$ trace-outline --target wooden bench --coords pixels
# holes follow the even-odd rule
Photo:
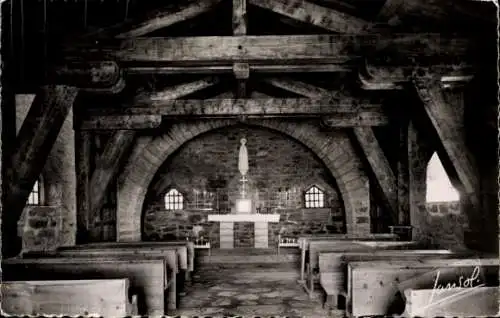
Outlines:
[[[446,258],[469,257],[475,254],[471,251],[432,250],[425,249],[421,250],[380,250],[364,251],[342,252],[334,252],[320,253],[319,258],[320,283],[326,294],[326,299],[325,306],[331,308],[337,307],[338,298],[342,295],[347,298],[347,265],[349,262],[372,261],[394,259],[403,259],[405,260],[412,259],[416,260],[424,258]]]
[[[467,278],[473,278],[471,283],[472,287],[482,284],[486,286],[498,286],[498,276],[499,260],[497,254],[493,257],[485,258],[454,258],[448,259],[434,258],[415,260],[403,260],[352,262],[348,263],[348,288],[347,295],[351,297],[347,299],[346,308],[347,314],[353,316],[364,316],[398,314],[403,313],[405,300],[404,289],[421,289],[438,288],[447,284],[453,287],[462,287]]]
[[[104,247],[95,245],[88,247],[85,245],[79,245],[78,248],[71,248],[59,249],[52,257],[87,257],[91,258],[122,257],[131,257],[139,259],[146,258],[155,258],[164,259],[167,268],[168,278],[168,302],[167,307],[170,311],[176,309],[179,296],[184,290],[184,281],[183,283],[184,274],[179,271],[180,267],[178,263],[178,255],[179,249],[186,250],[185,247],[173,246],[147,247],[149,246],[114,246]],[[180,265],[185,272],[188,268],[187,261]]]
[[[484,316],[491,317],[499,315],[498,300],[500,299],[499,286],[492,287],[458,288],[443,289],[438,291],[435,289],[408,289],[404,291],[406,300],[406,307],[403,316],[410,317],[414,317],[418,316],[423,317],[454,316],[452,317],[475,317]]]
[[[194,243],[189,241],[142,241],[138,242],[117,242],[95,243],[71,246],[59,248],[58,251],[83,249],[100,248],[123,247],[121,248],[130,247],[138,247],[154,249],[169,248],[176,247],[178,252],[179,261],[178,262],[181,270],[186,270],[188,274],[194,272],[194,260],[195,254]],[[189,279],[189,275],[185,278]]]
[[[322,252],[337,252],[360,251],[367,251],[381,249],[414,249],[420,245],[418,243],[410,241],[374,241],[352,240],[334,240],[324,241],[317,240],[309,242],[309,248],[308,267],[306,271],[307,281],[304,287],[311,298],[314,291],[314,286],[315,282],[320,280],[317,274],[319,271],[319,254]]]
[[[306,255],[309,248],[309,244],[311,241],[320,240],[370,240],[374,241],[376,240],[380,241],[391,240],[398,240],[399,237],[395,234],[383,233],[379,233],[375,234],[367,234],[362,235],[356,234],[326,234],[306,235],[302,235],[298,237],[297,242],[298,246],[301,251],[301,264],[300,281],[305,284],[306,262]]]
[[[50,281],[14,281],[1,283],[2,309],[6,314],[19,316],[30,315],[36,316],[41,315],[50,316],[54,315],[79,316],[95,315],[105,317],[121,317],[137,315],[137,295],[131,295],[128,279],[101,279],[99,280],[72,280]]]
[[[138,315],[165,315],[165,297],[168,284],[165,268],[165,261],[161,259],[139,259],[127,257],[115,258],[68,258],[53,257],[49,258],[38,258],[28,259],[14,258],[2,260],[2,281],[38,280],[42,277],[47,280],[106,279],[129,278],[131,289],[137,296]]]

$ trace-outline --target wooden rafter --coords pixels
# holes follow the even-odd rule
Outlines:
[[[320,6],[308,1],[300,0],[293,0],[289,1],[283,0],[249,0],[250,4],[260,7],[299,21],[309,23],[326,30],[342,33],[358,34],[371,27],[370,23],[361,19],[339,11],[329,8]]]
[[[162,28],[168,27],[177,23],[190,19],[213,9],[222,0],[187,0],[180,4],[173,6],[171,5],[154,11],[149,13],[145,16],[133,21],[129,21],[115,25],[111,27],[100,29],[85,35],[84,38],[93,38],[97,37],[102,38],[106,37],[125,38],[142,36]]]
[[[386,157],[376,138],[372,128],[368,127],[356,127],[353,129],[357,140],[363,151],[383,195],[384,201],[392,217],[395,224],[398,224],[398,202],[397,181]]]
[[[411,61],[417,60],[429,63],[443,63],[443,59],[454,57],[464,57],[470,52],[471,40],[452,37],[445,37],[440,34],[394,34],[392,35],[319,35],[261,36],[214,36],[159,38],[135,38],[121,41],[117,40],[101,41],[98,45],[93,42],[76,44],[65,49],[66,58],[112,60],[127,63],[139,62],[148,63],[169,63],[173,66],[226,65],[236,63],[251,63],[251,65],[268,64],[277,61],[283,64],[290,64],[317,63],[326,64],[345,63],[361,57],[366,54],[374,54],[383,52],[384,56],[390,55],[392,65],[406,65]]]
[[[11,220],[17,222],[26,203],[33,187],[40,174],[65,120],[71,109],[78,93],[78,89],[74,87],[62,86],[47,86],[40,89],[36,96],[24,121],[15,142],[15,149],[8,164],[7,177],[5,181],[7,183],[4,201],[4,206],[8,212],[13,216]],[[15,222],[12,226],[16,226]]]
[[[448,160],[444,160],[444,166],[450,175],[451,168],[455,171],[459,180],[475,209],[479,207],[478,195],[479,191],[479,175],[473,156],[465,144],[465,138],[462,126],[463,120],[463,114],[459,114],[453,105],[449,105],[443,95],[443,90],[438,80],[430,78],[431,79],[415,79],[414,84],[418,94],[423,103],[425,111],[433,126],[445,151]],[[445,162],[451,162],[453,167],[449,167]]]
[[[136,100],[140,100],[143,98],[153,101],[158,100],[170,100],[180,98],[217,84],[220,82],[218,78],[214,77],[208,77],[195,81],[181,84],[158,91],[151,93],[147,93],[137,96]]]
[[[297,81],[287,78],[270,78],[263,81],[271,85],[290,92],[310,98],[325,98],[334,95],[325,89],[312,85],[303,82]]]

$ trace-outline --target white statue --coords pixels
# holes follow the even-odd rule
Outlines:
[[[241,146],[240,145],[239,155],[238,168],[243,177],[244,178],[247,173],[249,168],[248,165],[248,156],[247,149],[245,145],[246,144],[246,140],[247,139],[243,138],[240,140]]]

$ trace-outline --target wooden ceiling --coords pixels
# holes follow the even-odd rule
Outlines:
[[[3,1],[2,11],[4,60],[9,61],[9,73],[18,92],[33,92],[35,88],[47,80],[52,63],[60,58],[63,51],[61,45],[75,49],[72,43],[77,43],[83,38],[92,43],[95,39],[116,37],[129,38],[137,36],[148,37],[166,37],[164,45],[185,46],[183,40],[171,39],[178,37],[233,36],[232,1],[220,0],[170,0],[166,7],[163,1],[149,1],[127,0],[27,1]],[[473,45],[467,45],[467,50],[474,49],[473,59],[478,63],[487,65],[496,58],[495,41],[496,9],[493,3],[485,1],[463,0],[311,0],[307,1],[263,0],[248,0],[246,34],[252,36],[300,35],[305,36],[330,35],[329,44],[345,41],[351,47],[359,47],[365,36],[368,43],[378,42],[372,35],[416,34],[415,40],[400,38],[410,44],[401,51],[399,46],[392,50],[399,51],[399,56],[405,58],[421,54],[427,48],[418,45],[418,38],[432,39],[441,46],[444,42],[440,35],[452,41],[448,49],[452,56],[465,46],[454,45],[453,39],[459,38],[474,41]],[[358,80],[358,75],[353,76],[342,72],[343,68],[348,72],[363,65],[363,57],[367,56],[384,64],[389,63],[384,50],[378,50],[378,56],[372,56],[369,45],[361,50],[364,54],[349,57],[349,63],[338,63],[342,56],[334,50],[319,58],[323,59],[337,57],[317,70],[327,82],[344,82],[346,77]],[[149,78],[148,85],[161,82],[176,81],[175,76],[167,78],[141,71],[141,59],[127,71],[132,74],[140,74]],[[268,65],[254,67],[252,73],[268,73],[275,62],[271,61]],[[304,60],[300,60],[299,65],[287,68],[286,72],[303,72]],[[222,64],[218,66],[222,73],[232,73],[232,65],[227,63],[227,71]],[[229,39],[236,50],[241,43]],[[133,40],[128,44],[137,47],[138,43]],[[302,45],[308,46],[307,40],[301,40]],[[158,23],[166,26],[158,30]],[[216,45],[221,39],[213,38]],[[117,54],[112,54],[112,59],[117,59]],[[203,40],[203,45],[210,46],[207,42]],[[425,33],[435,33],[429,37]],[[201,51],[209,48],[201,46]],[[187,73],[183,68],[179,73]],[[260,47],[258,38],[256,48]],[[227,48],[221,44],[218,48]],[[137,39],[144,42],[148,39]],[[447,51],[441,50],[440,55]],[[388,44],[399,42],[395,40]]]

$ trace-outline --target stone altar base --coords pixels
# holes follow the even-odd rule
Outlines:
[[[222,214],[220,215],[208,215],[208,221],[215,222],[220,222],[220,249],[234,249],[234,222],[250,222],[254,223],[254,248],[269,248],[268,229],[268,222],[279,222],[280,214]]]

